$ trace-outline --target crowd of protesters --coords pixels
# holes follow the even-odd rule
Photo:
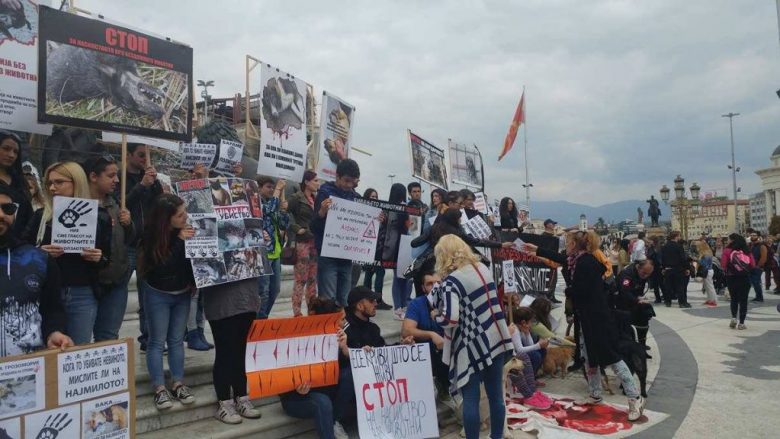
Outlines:
[[[426,205],[419,183],[391,185],[388,201],[420,209],[422,217],[421,235],[412,242],[414,262],[410,267],[398,267],[392,281],[392,306],[381,299],[386,271],[380,267],[363,267],[364,283],[356,287],[360,273],[349,260],[321,256],[326,218],[335,198],[354,200],[361,173],[356,161],[345,159],[338,164],[335,180],[321,184],[314,171],[306,171],[295,193],[285,201],[285,180],[257,177],[263,214],[263,235],[271,270],[268,276],[196,289],[192,267],[185,254],[185,241],[193,236],[183,199],[164,191],[154,167],[148,165],[146,145],[130,144],[127,157],[126,208],[118,205],[119,167],[113,156],[97,156],[80,163],[68,161],[51,164],[40,177],[32,164],[22,162],[22,141],[13,133],[0,131],[0,285],[4,322],[0,356],[27,353],[45,347],[65,347],[118,338],[128,301],[128,284],[136,272],[141,345],[159,411],[196,401],[184,377],[184,345],[197,350],[215,349],[213,385],[219,401],[215,418],[230,425],[261,416],[248,397],[244,360],[247,334],[253,319],[269,317],[280,290],[282,249],[289,245],[296,255],[292,308],[294,317],[307,314],[343,313],[346,329],[338,333],[340,373],[338,386],[312,389],[307,383],[280,397],[284,412],[296,418],[314,418],[320,438],[347,437],[343,427],[355,405],[348,348],[370,349],[387,345],[373,318],[379,309],[392,309],[401,326],[401,343],[430,343],[432,355],[432,373],[440,402],[462,413],[465,437],[478,438],[480,386],[484,387],[490,404],[491,437],[501,437],[504,428],[503,367],[510,359],[523,364],[511,376],[511,384],[529,407],[548,408],[552,400],[541,392],[536,375],[550,344],[577,347],[572,369],[584,367],[589,394],[576,404],[602,403],[601,372],[608,365],[620,379],[629,404],[628,420],[640,419],[645,401],[617,347],[621,314],[636,328],[632,341],[645,346],[653,305],[644,299],[646,287],[654,292],[655,304],[688,308],[688,283],[693,276],[701,278],[707,306],[717,306],[718,295],[729,297],[732,317],[730,328],[745,329],[749,290],[755,289],[755,301],[760,303],[773,275],[779,281],[777,242],[749,230],[749,241],[737,233],[718,241],[705,236],[688,244],[681,241],[679,232],[673,231],[664,240],[639,233],[637,239],[605,242],[592,231],[578,230],[561,233],[562,253],[528,243],[518,250],[545,258],[563,269],[567,322],[575,328],[573,341],[558,335],[549,315],[557,300],[554,294],[537,298],[526,308],[498,288],[485,251],[515,246],[496,231],[520,234],[526,226],[512,198],[502,198],[495,218],[474,209],[474,192],[433,190]],[[95,246],[73,255],[52,244],[53,199],[58,196],[96,199],[99,207]],[[480,240],[465,232],[460,223],[479,214],[493,227],[494,237]],[[409,223],[401,214],[385,226],[398,235],[407,233]],[[167,385],[162,367],[166,351],[173,385]],[[209,177],[204,165],[191,170],[193,178]],[[556,221],[546,220],[544,234],[556,235]],[[210,323],[213,345],[205,339],[203,321]],[[377,190],[367,188],[362,197],[380,199]],[[380,222],[391,221],[382,213]]]

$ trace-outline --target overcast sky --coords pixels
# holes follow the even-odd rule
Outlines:
[[[448,138],[479,145],[485,161],[487,193],[492,197],[510,195],[522,202],[524,177],[522,130],[511,153],[500,163],[496,160],[524,85],[527,91],[528,151],[533,200],[565,200],[593,205],[631,198],[646,198],[680,174],[707,189],[731,189],[729,124],[721,115],[730,111],[742,113],[733,120],[739,183],[745,195],[760,190],[760,181],[753,171],[768,166],[770,154],[780,141],[780,101],[774,91],[780,88],[780,48],[775,0],[477,1],[159,1],[108,2],[97,0],[79,0],[76,5],[120,22],[193,45],[195,79],[214,79],[213,97],[225,97],[244,92],[244,62],[246,53],[287,71],[313,85],[319,96],[323,88],[357,106],[353,143],[374,153],[373,157],[356,154],[362,170],[361,189],[374,186],[385,199],[389,190],[391,172],[406,183],[411,179],[408,146],[405,137],[407,128],[444,149]]]

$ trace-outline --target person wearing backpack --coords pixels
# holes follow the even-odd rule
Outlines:
[[[750,277],[752,270],[756,268],[755,261],[749,249],[745,238],[738,234],[732,233],[729,237],[729,244],[724,248],[721,260],[721,266],[724,267],[726,275],[726,281],[730,294],[730,303],[732,318],[728,326],[733,329],[743,330],[747,328],[744,323],[747,312],[747,301],[751,283]],[[739,323],[736,322],[739,315]]]
[[[750,273],[750,282],[755,292],[755,296],[752,302],[763,302],[763,292],[761,276],[763,271],[763,267],[767,264],[767,247],[760,240],[761,236],[759,231],[748,229],[750,240],[749,249],[754,261],[754,266]]]

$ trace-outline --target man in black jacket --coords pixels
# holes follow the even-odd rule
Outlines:
[[[0,357],[23,354],[43,348],[63,348],[75,345],[65,333],[66,317],[61,297],[60,271],[57,265],[47,253],[18,239],[12,232],[15,217],[19,204],[12,201],[12,192],[8,187],[0,185],[0,275],[0,318],[3,323],[0,327]]]
[[[690,273],[690,267],[687,256],[683,247],[680,243],[680,231],[672,231],[669,236],[668,241],[663,247],[661,251],[661,260],[663,264],[663,276],[666,287],[664,293],[664,301],[667,307],[671,307],[672,300],[676,298],[680,308],[690,308],[691,306],[687,301],[687,280]]]
[[[147,165],[147,159],[148,149],[146,145],[135,143],[129,143],[127,151],[126,196],[126,208],[130,211],[132,222],[137,232],[135,238],[127,244],[129,268],[131,274],[136,268],[136,261],[138,241],[143,234],[145,216],[155,198],[163,192],[162,186],[157,177],[157,173],[154,167]],[[137,287],[139,310],[139,325],[141,334],[138,338],[142,351],[146,351],[146,344],[148,336],[148,331],[143,308],[143,296],[142,283],[137,281]]]

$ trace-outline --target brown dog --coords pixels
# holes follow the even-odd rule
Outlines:
[[[571,359],[573,358],[574,348],[570,346],[558,346],[554,347],[548,348],[544,358],[541,370],[543,374],[553,377],[560,376],[561,378],[565,378],[567,373],[567,368]],[[560,375],[558,375],[558,370],[560,370]]]

